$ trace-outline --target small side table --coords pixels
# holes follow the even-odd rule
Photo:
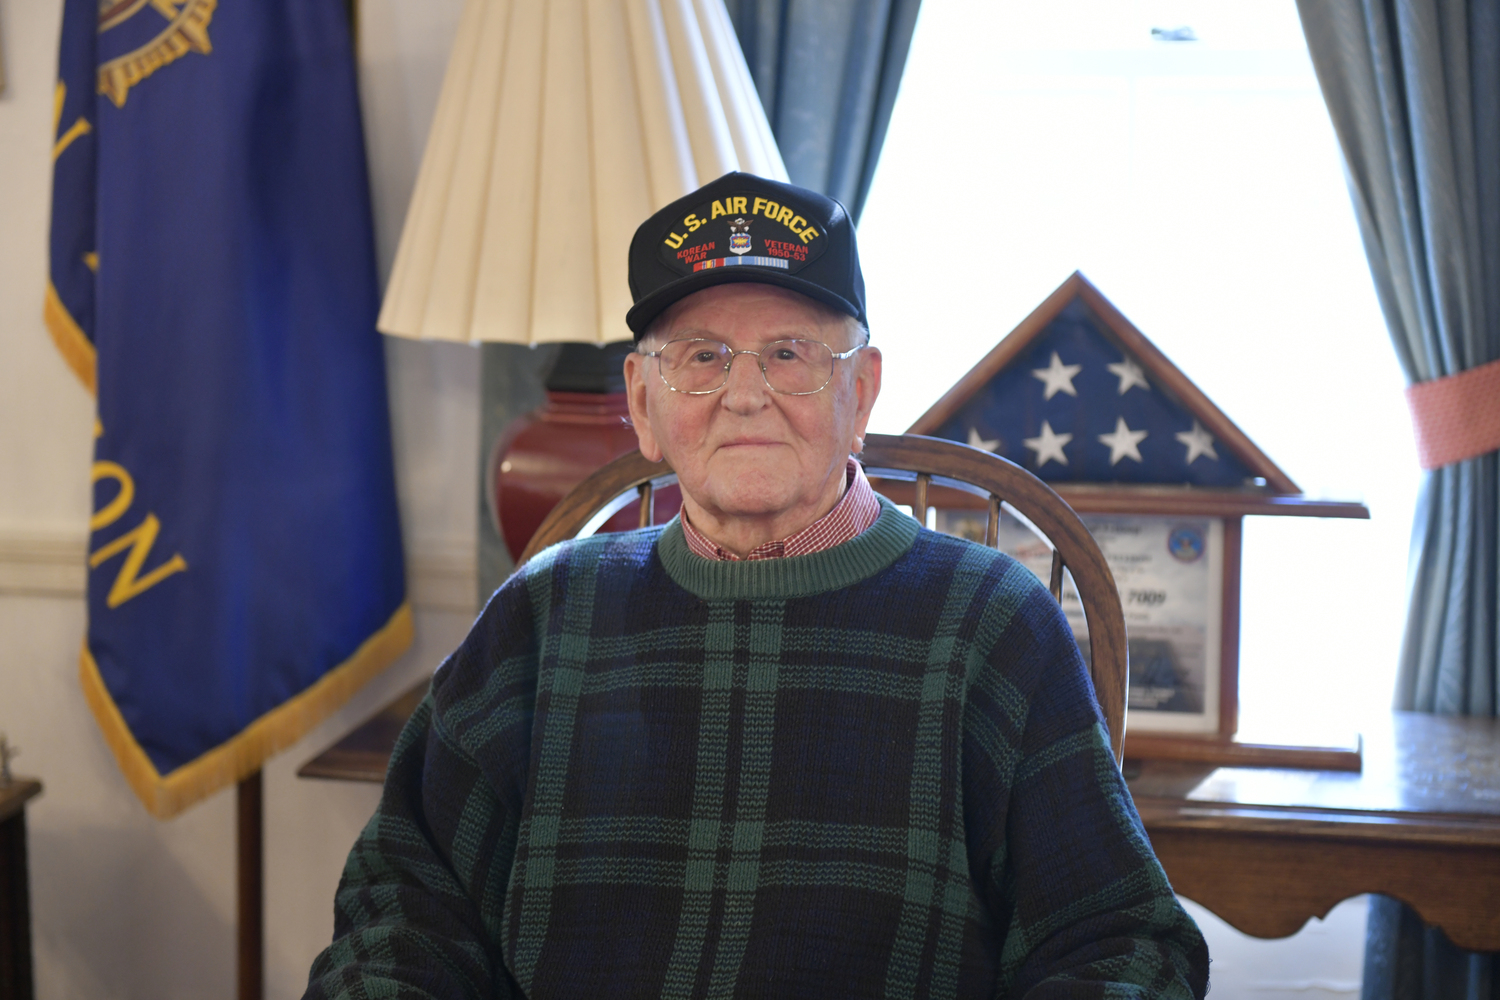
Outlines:
[[[1500,951],[1500,913],[1495,904],[1500,883],[1500,719],[1399,712],[1364,722],[1365,766],[1360,773],[1214,766],[1162,761],[1146,761],[1129,783],[1142,823],[1173,887],[1244,933],[1265,938],[1289,936],[1342,900],[1368,892],[1401,899],[1463,950]]]
[[[0,1000],[34,1000],[25,819],[25,804],[43,790],[39,781],[17,778],[7,785],[0,786]]]

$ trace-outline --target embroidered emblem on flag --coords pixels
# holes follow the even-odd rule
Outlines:
[[[127,24],[148,5],[144,0],[102,0],[98,10],[98,32],[102,37],[101,52],[112,53],[123,46],[126,51],[100,61],[97,74],[97,93],[108,96],[117,107],[123,107],[132,87],[190,51],[207,55],[214,51],[208,33],[218,0],[180,0],[174,3],[157,0],[150,3],[151,11],[137,21]],[[119,39],[105,33],[122,26]]]

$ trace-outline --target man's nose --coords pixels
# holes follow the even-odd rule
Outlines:
[[[746,412],[758,409],[764,405],[767,391],[757,354],[742,351],[731,356],[724,392],[724,405],[734,412]],[[734,364],[743,357],[744,363]]]

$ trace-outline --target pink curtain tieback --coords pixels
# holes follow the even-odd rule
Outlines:
[[[1410,385],[1406,390],[1416,438],[1419,463],[1424,470],[1431,470],[1500,449],[1500,360],[1495,360],[1457,374]]]

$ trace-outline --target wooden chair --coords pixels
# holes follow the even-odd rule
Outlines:
[[[1116,762],[1123,758],[1128,660],[1123,612],[1115,582],[1102,552],[1075,512],[1043,481],[1012,462],[979,449],[937,438],[870,434],[860,459],[872,479],[911,483],[913,516],[925,524],[931,487],[979,495],[988,501],[986,544],[996,546],[1001,504],[1011,507],[1041,531],[1053,548],[1049,590],[1060,601],[1064,568],[1070,572],[1081,599],[1089,631],[1090,669],[1096,695],[1107,723]],[[654,491],[677,479],[667,464],[649,462],[636,451],[604,466],[569,493],[541,524],[520,558],[522,563],[544,548],[568,538],[590,534],[608,518],[632,502],[638,503],[640,526],[652,524]]]

